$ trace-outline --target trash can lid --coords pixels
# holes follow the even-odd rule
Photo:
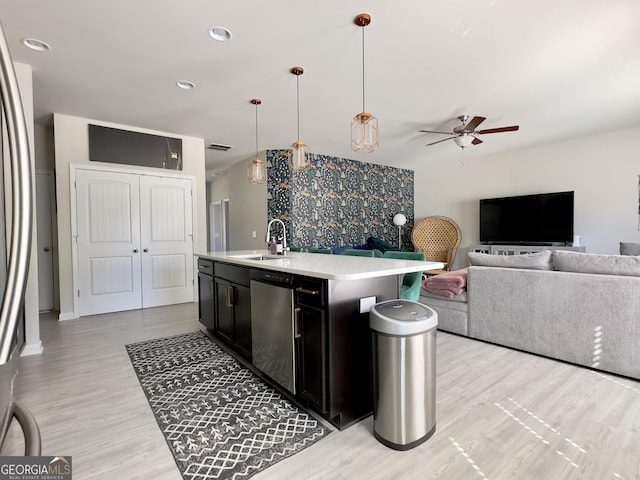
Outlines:
[[[418,302],[407,300],[392,300],[379,303],[371,307],[369,320],[370,328],[376,331],[392,335],[413,335],[433,329],[437,327],[437,313],[429,307]]]

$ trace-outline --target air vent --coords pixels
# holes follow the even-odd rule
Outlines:
[[[208,145],[207,149],[221,151],[228,151],[228,150],[233,147],[229,145],[218,144],[212,143]]]

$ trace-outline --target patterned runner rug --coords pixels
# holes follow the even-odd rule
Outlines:
[[[313,444],[330,432],[314,418],[298,408],[214,343],[201,331],[127,345],[126,348],[152,410],[172,452],[184,480],[232,479],[247,479],[283,459],[292,455]]]

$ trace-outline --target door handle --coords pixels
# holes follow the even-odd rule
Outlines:
[[[301,309],[299,308],[295,308],[294,311],[294,339],[302,338],[301,337],[299,322],[299,315],[301,311]]]
[[[138,253],[139,251],[139,249],[135,248],[137,249],[133,249],[133,253]]]
[[[296,292],[301,293],[312,295],[317,295],[321,292],[318,290],[311,290],[301,287],[297,287],[296,290]]]
[[[149,250],[148,248],[144,248],[143,251],[144,252],[146,253],[150,251]]]
[[[232,286],[228,286],[226,292],[226,306],[229,307],[233,307],[233,288]]]
[[[49,252],[50,250],[50,248],[48,247],[44,247],[43,250],[45,252]]]

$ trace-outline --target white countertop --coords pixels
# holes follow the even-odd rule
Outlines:
[[[272,255],[266,250],[249,250],[199,253],[194,256],[230,263],[269,270],[279,271],[319,278],[339,280],[355,280],[445,268],[442,262],[435,262],[381,258],[375,258],[341,255],[334,255],[300,252],[287,252],[282,256]],[[255,259],[259,256],[265,256],[264,260]]]

